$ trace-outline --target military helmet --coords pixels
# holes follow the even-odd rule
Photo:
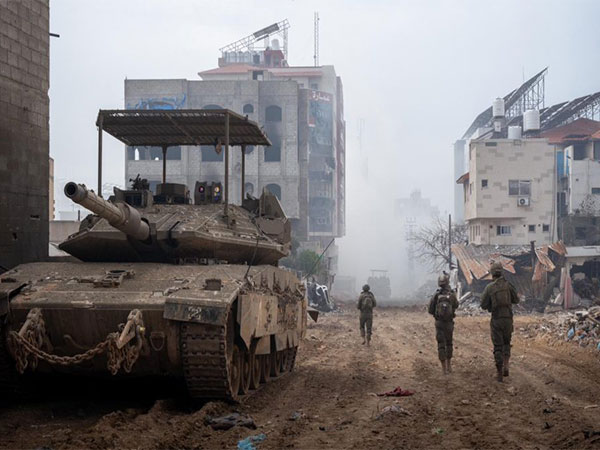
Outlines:
[[[493,276],[500,276],[502,275],[503,267],[501,263],[499,262],[493,262],[490,267],[490,272],[492,275]]]
[[[363,285],[362,290],[365,291],[365,292],[370,290],[370,286],[368,284],[364,284],[366,285]]]
[[[449,285],[450,279],[449,281],[449,277],[446,273],[442,273],[444,274],[439,275],[438,280],[438,286],[442,287],[445,286]]]

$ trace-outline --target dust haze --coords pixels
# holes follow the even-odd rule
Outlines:
[[[313,65],[313,11],[320,11],[320,64],[334,65],[343,82],[346,126],[347,186],[346,236],[337,240],[340,254],[338,275],[355,276],[358,286],[365,282],[371,269],[389,270],[393,297],[404,297],[429,276],[421,267],[418,279],[407,277],[409,265],[418,268],[418,262],[408,262],[401,215],[394,214],[394,201],[418,189],[445,217],[453,208],[452,142],[461,137],[476,115],[489,106],[495,97],[502,96],[548,65],[546,92],[547,105],[599,90],[594,76],[600,69],[597,23],[600,5],[597,1],[505,1],[492,3],[476,1],[431,1],[413,2],[385,1],[251,1],[245,2],[223,1],[102,1],[61,0],[51,2],[51,31],[62,36],[51,41],[51,76],[50,91],[51,103],[50,153],[56,162],[56,210],[71,208],[60,190],[64,182],[71,179],[94,187],[96,180],[96,115],[99,108],[114,109],[124,107],[123,82],[124,78],[177,78],[198,79],[197,72],[214,67],[220,47],[266,25],[288,17],[291,27],[289,37],[289,61],[291,65]],[[123,186],[125,153],[122,145],[108,136],[105,140],[104,180]]]

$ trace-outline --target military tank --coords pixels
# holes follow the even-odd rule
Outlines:
[[[81,223],[79,231],[69,237],[58,247],[79,260],[74,262],[43,262],[22,264],[0,276],[0,315],[3,319],[0,346],[0,385],[4,394],[11,394],[23,373],[100,375],[128,377],[159,376],[182,378],[191,398],[236,400],[267,382],[293,369],[299,342],[306,330],[307,302],[303,285],[292,272],[277,267],[278,260],[288,254],[291,242],[290,225],[277,198],[265,189],[259,199],[247,196],[239,206],[223,202],[223,186],[219,183],[197,182],[192,197],[186,185],[161,182],[153,195],[144,179],[136,178],[130,190],[116,189],[107,201],[82,185],[72,182],[65,186],[66,196],[92,212]]]

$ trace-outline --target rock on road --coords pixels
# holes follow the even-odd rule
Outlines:
[[[398,308],[377,309],[374,320],[374,340],[370,349],[360,344],[357,313],[349,309],[342,313],[320,316],[318,324],[311,324],[299,353],[296,369],[293,373],[265,386],[238,406],[212,402],[199,410],[189,411],[170,400],[160,400],[151,405],[119,403],[69,409],[69,404],[61,406],[63,413],[56,415],[56,404],[13,405],[2,409],[0,417],[0,447],[99,448],[235,448],[238,440],[261,433],[267,438],[258,445],[260,449],[297,448],[301,449],[326,448],[354,449],[373,448],[487,448],[600,448],[600,355],[566,342],[551,343],[540,338],[529,338],[518,329],[539,319],[534,316],[516,317],[511,374],[505,383],[496,383],[489,333],[489,317],[457,317],[455,331],[454,373],[443,377],[437,355],[432,318],[424,312]],[[215,431],[203,424],[205,415],[237,411],[251,416],[259,427],[255,430],[235,427],[227,431]],[[416,392],[412,397],[385,398],[374,395],[398,387]],[[399,405],[396,410],[381,414],[385,407]]]

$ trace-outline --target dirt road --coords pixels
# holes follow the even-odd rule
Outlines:
[[[176,401],[103,396],[88,400],[80,394],[59,401],[55,398],[2,409],[0,417],[0,446],[38,448],[235,448],[239,439],[264,432],[266,439],[257,447],[263,449],[296,448],[383,448],[600,448],[600,355],[569,343],[550,344],[540,338],[530,338],[518,329],[538,319],[528,316],[517,317],[510,379],[501,385],[495,381],[487,317],[459,317],[456,324],[454,374],[442,377],[435,347],[432,319],[423,312],[391,309],[380,309],[375,316],[375,339],[370,350],[360,344],[355,311],[327,315],[311,326],[301,347],[296,369],[292,374],[265,386],[239,406],[211,403],[198,410]],[[251,415],[258,427],[255,431],[237,427],[226,431],[215,431],[204,425],[204,416],[236,411]],[[415,395],[398,399],[377,397],[375,393],[391,390],[397,386],[414,391]],[[397,404],[403,409],[378,416],[385,407]]]

